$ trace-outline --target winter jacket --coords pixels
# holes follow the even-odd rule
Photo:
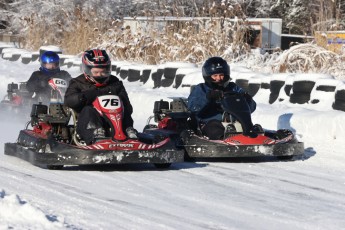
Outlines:
[[[64,104],[73,109],[79,114],[85,105],[92,105],[92,103],[96,98],[98,96],[110,94],[119,96],[123,104],[124,108],[124,118],[123,122],[126,127],[133,127],[133,120],[131,116],[133,112],[133,108],[128,97],[128,95],[122,82],[115,76],[111,75],[107,81],[105,86],[97,87],[85,78],[84,74],[82,74],[77,77],[72,79],[70,82],[65,95]]]
[[[28,91],[33,94],[34,92],[36,93],[36,97],[42,97],[45,99],[49,99],[50,97],[51,91],[51,87],[49,87],[48,82],[50,79],[55,78],[59,78],[68,82],[72,79],[71,75],[66,71],[62,70],[58,72],[53,74],[46,74],[41,71],[37,71],[33,72],[31,76],[27,82],[26,85]]]
[[[215,119],[221,121],[224,112],[221,106],[220,101],[207,99],[207,94],[213,89],[204,83],[199,83],[201,84],[196,85],[190,94],[188,98],[188,109],[194,114],[199,122],[205,123],[211,120]],[[233,82],[229,82],[222,90],[224,92],[232,92],[232,91],[240,93],[245,93],[245,91]],[[252,113],[256,108],[256,103],[250,96],[246,99]]]

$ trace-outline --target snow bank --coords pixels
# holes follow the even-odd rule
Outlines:
[[[44,213],[40,209],[21,199],[18,195],[14,194],[7,194],[3,189],[0,193],[0,229],[61,229],[64,225],[63,220],[59,220],[59,218],[53,215]]]

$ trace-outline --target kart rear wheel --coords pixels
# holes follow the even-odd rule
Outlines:
[[[156,168],[163,169],[169,168],[171,165],[171,163],[166,163],[158,164],[160,163],[156,163],[154,164]]]

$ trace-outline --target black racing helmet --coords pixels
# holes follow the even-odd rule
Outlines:
[[[224,86],[224,84],[230,80],[230,68],[228,64],[223,58],[219,57],[212,57],[208,59],[207,59],[203,65],[202,68],[202,74],[206,84],[212,88],[216,88],[220,86]],[[216,74],[220,74],[223,73],[224,77],[223,81],[217,84],[212,80],[211,75]]]
[[[93,83],[97,85],[99,84],[103,84],[109,77],[111,73],[111,61],[108,55],[105,50],[97,49],[94,49],[90,50],[86,50],[82,56],[82,69],[86,79]],[[104,68],[106,71],[106,75],[101,77],[94,77],[92,74],[91,69],[93,68]]]

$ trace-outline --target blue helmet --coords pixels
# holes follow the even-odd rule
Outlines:
[[[40,58],[41,65],[40,70],[45,73],[50,74],[56,73],[60,71],[60,62],[59,64],[60,59],[57,53],[56,53],[52,51],[47,51],[43,53]]]

